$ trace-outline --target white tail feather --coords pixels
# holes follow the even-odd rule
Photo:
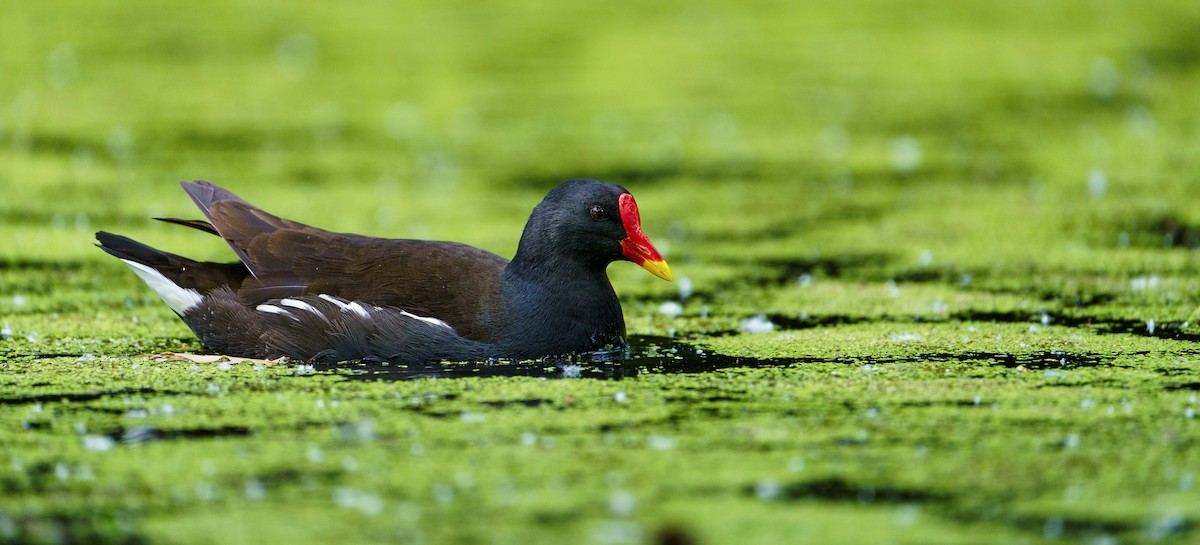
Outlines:
[[[163,274],[148,266],[128,259],[122,259],[173,311],[182,316],[189,310],[199,304],[203,298],[197,290],[190,288],[182,288],[167,278]]]

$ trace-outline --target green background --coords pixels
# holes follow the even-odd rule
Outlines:
[[[221,543],[382,542],[421,543],[1191,543],[1200,533],[1199,314],[1200,174],[1200,5],[1193,1],[565,2],[0,2],[0,412],[0,543]],[[412,380],[356,380],[364,369],[186,361],[161,354],[203,350],[181,322],[122,265],[91,246],[93,231],[105,229],[197,259],[233,259],[220,240],[148,218],[198,216],[176,181],[210,179],[272,212],[331,230],[460,241],[511,256],[529,210],[558,181],[583,175],[623,184],[638,198],[646,232],[668,259],[678,282],[669,285],[623,262],[610,267],[640,357],[624,363],[582,363],[571,380],[555,362],[385,370]],[[773,331],[750,333],[758,315]]]

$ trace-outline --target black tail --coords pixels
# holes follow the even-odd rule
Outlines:
[[[120,259],[134,261],[151,267],[162,272],[175,266],[191,261],[180,256],[160,251],[126,237],[101,231],[96,233],[96,239],[100,242],[96,246],[108,253]]]
[[[173,224],[181,225],[206,232],[215,235],[219,236],[219,234],[215,228],[208,222],[204,220],[189,220],[174,218],[156,217],[155,220]]]
[[[223,263],[201,262],[159,250],[120,235],[101,231],[96,233],[96,239],[100,242],[96,246],[117,258],[134,262],[153,268],[181,288],[189,288],[205,293],[223,286],[236,290],[249,275],[248,270],[240,263]]]

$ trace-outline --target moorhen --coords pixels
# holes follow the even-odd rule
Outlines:
[[[623,347],[625,331],[622,309],[605,272],[609,262],[628,259],[668,282],[672,277],[669,267],[641,230],[638,207],[632,195],[620,186],[591,179],[572,179],[553,189],[531,213],[512,261],[481,249],[453,242],[382,238],[330,232],[271,215],[217,185],[203,181],[181,183],[207,220],[157,219],[198,229],[224,238],[240,260],[233,263],[200,262],[155,249],[125,237],[101,231],[96,234],[100,248],[124,262],[175,311],[210,350],[236,356],[330,362],[375,359],[406,363],[532,358],[590,352]]]

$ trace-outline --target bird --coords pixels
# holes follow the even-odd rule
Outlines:
[[[521,360],[628,349],[623,310],[606,272],[610,262],[631,261],[663,280],[672,281],[670,267],[643,232],[635,198],[621,185],[578,177],[555,186],[531,212],[512,259],[458,242],[384,238],[328,231],[273,215],[208,181],[185,181],[180,184],[204,216],[204,220],[154,218],[224,238],[239,260],[232,262],[204,262],[169,253],[106,231],[96,232],[97,247],[124,262],[175,312],[209,350],[236,357],[297,360],[309,362],[380,361],[415,364],[449,361]]]

